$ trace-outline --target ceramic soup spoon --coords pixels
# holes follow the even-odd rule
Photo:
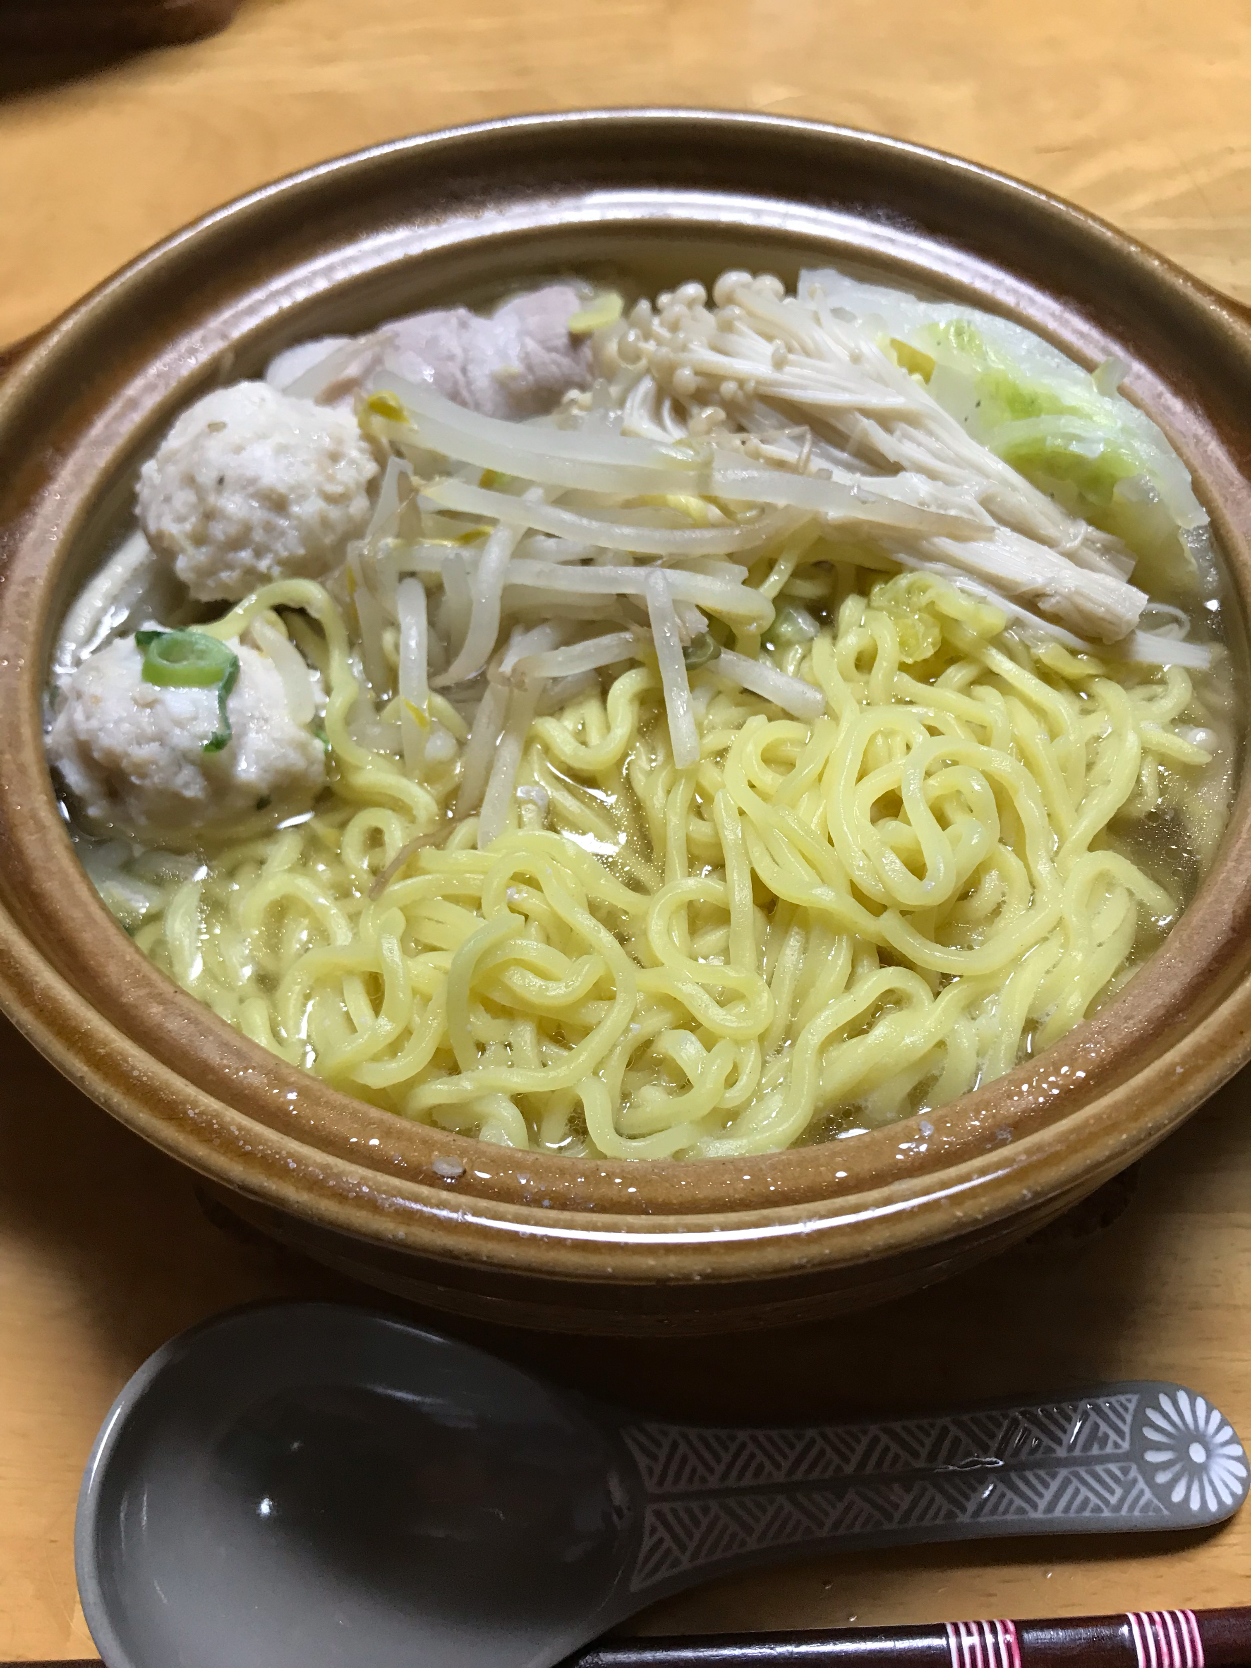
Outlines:
[[[1132,1382],[1060,1398],[892,1421],[774,1429],[696,1427],[631,1416],[555,1387],[485,1353],[382,1314],[335,1304],[291,1303],[237,1310],[178,1337],[154,1354],[123,1390],[101,1431],[84,1476],[76,1533],[77,1575],[86,1618],[108,1668],[547,1668],[637,1610],[704,1577],[787,1555],[902,1543],[1064,1532],[1203,1528],[1232,1515],[1248,1491],[1247,1457],[1227,1421],[1202,1398],[1174,1385]]]

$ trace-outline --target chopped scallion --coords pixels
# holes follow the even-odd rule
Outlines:
[[[231,742],[232,732],[227,706],[228,697],[238,679],[240,667],[238,656],[222,642],[206,633],[192,630],[169,631],[150,629],[135,633],[136,646],[143,651],[142,676],[146,681],[162,687],[218,687],[218,729],[203,746],[204,753],[218,753]]]

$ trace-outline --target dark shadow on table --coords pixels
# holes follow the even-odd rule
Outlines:
[[[125,62],[134,55],[135,50],[84,48],[66,51],[25,49],[7,44],[0,38],[0,100],[48,90],[103,73]]]
[[[47,90],[107,72],[150,48],[188,43],[224,28],[236,13],[241,0],[0,0],[0,99]]]

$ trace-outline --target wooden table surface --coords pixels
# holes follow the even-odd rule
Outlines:
[[[1074,198],[1243,299],[1251,297],[1251,15],[1241,0],[1054,0],[1044,7],[989,0],[457,0],[246,0],[234,27],[216,39],[114,63],[0,60],[0,343],[31,331],[147,244],[224,199],[311,161],[409,132],[524,110],[649,102],[753,108],[860,125],[965,154]],[[1207,1392],[1251,1439],[1251,1080],[1244,1076],[1144,1165],[1135,1198],[1113,1227],[1088,1240],[1031,1247],[896,1307],[759,1342],[613,1346],[492,1334],[491,1343],[574,1383],[632,1393],[639,1403],[680,1416],[794,1418],[934,1406],[1019,1391],[1043,1393],[1111,1377],[1175,1377]],[[109,1401],[143,1357],[178,1329],[237,1302],[267,1295],[357,1294],[337,1280],[208,1219],[192,1178],[76,1095],[12,1033],[0,1029],[0,1658],[76,1657],[92,1650],[75,1597],[71,1530],[80,1468]],[[1251,1512],[1217,1534],[1128,1540],[1076,1539],[857,1555],[708,1586],[643,1616],[646,1631],[772,1628],[1251,1603]]]

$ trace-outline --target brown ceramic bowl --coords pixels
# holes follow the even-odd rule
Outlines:
[[[933,1280],[1020,1237],[1081,1198],[1172,1130],[1251,1053],[1251,813],[1243,790],[1215,866],[1172,935],[1118,1000],[1038,1059],[931,1117],[932,1135],[912,1121],[862,1137],[750,1160],[623,1164],[514,1153],[407,1123],[349,1099],[251,1044],[161,977],[106,914],[71,852],[44,765],[40,700],[55,625],[128,509],[135,468],[179,408],[217,382],[255,373],[275,350],[318,333],[351,329],[452,296],[471,299],[522,273],[627,268],[649,286],[743,264],[793,279],[800,265],[832,259],[1016,316],[1090,365],[1114,353],[1131,365],[1127,388],[1163,426],[1192,470],[1224,547],[1236,654],[1251,612],[1251,495],[1242,474],[1251,445],[1251,330],[1232,303],[1080,210],[976,166],[884,138],[777,118],[680,112],[608,112],[522,119],[402,141],[285,180],[209,216],[137,261],[68,314],[11,372],[0,396],[0,708],[5,714],[0,812],[0,1004],[67,1076],[124,1122],[230,1190],[237,1210],[326,1261],[439,1307],[541,1327],[600,1332],[727,1330],[871,1303]],[[459,1158],[464,1175],[446,1181],[432,1163]]]

